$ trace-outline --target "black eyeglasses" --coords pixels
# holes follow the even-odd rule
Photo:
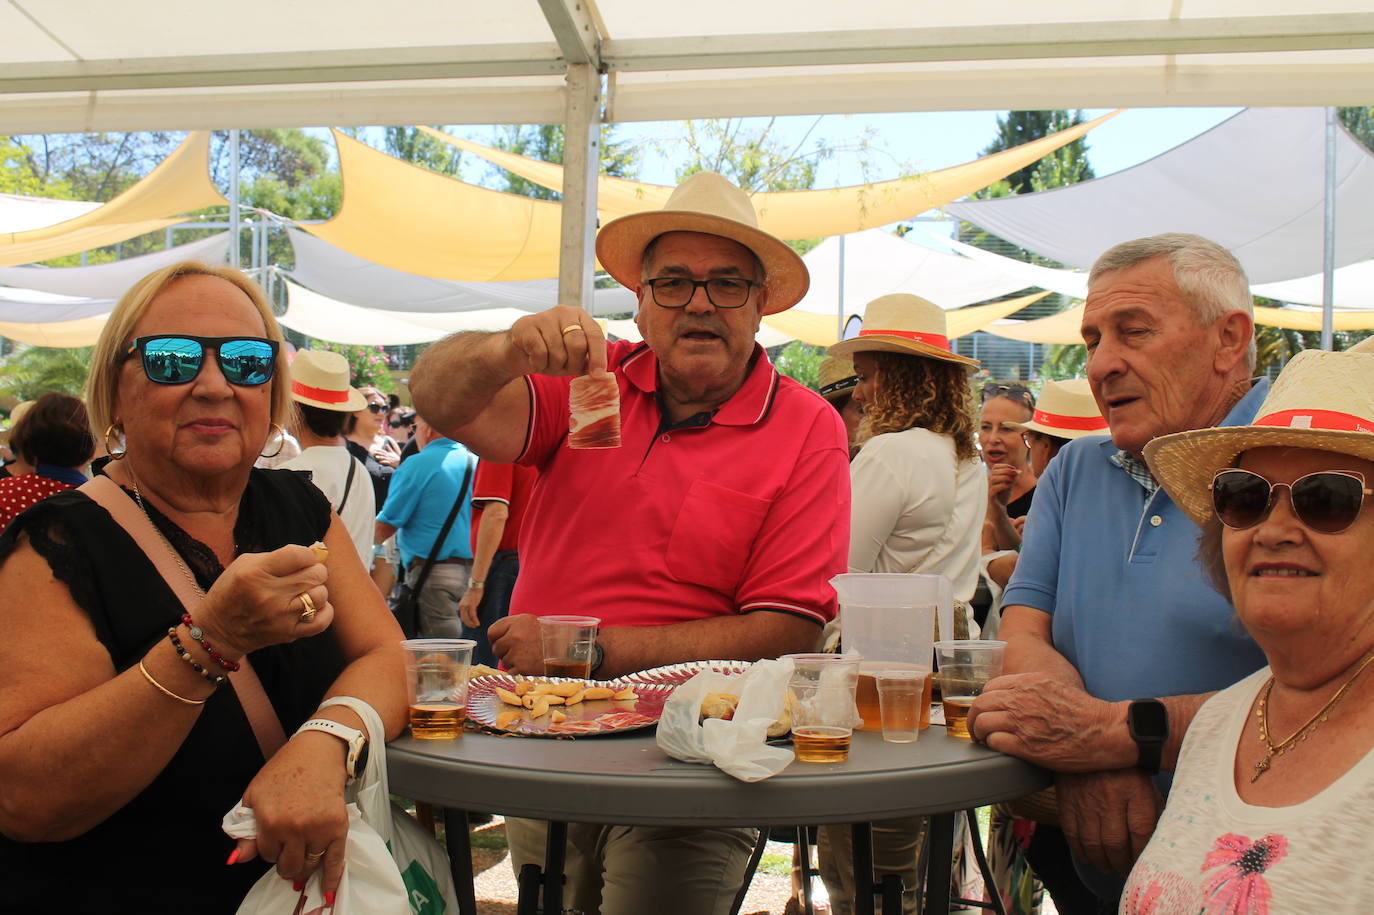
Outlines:
[[[1293,512],[1302,524],[1320,533],[1337,534],[1351,527],[1360,514],[1365,496],[1374,492],[1365,486],[1365,477],[1356,471],[1326,471],[1307,474],[1288,484],[1271,482],[1261,475],[1243,469],[1228,469],[1217,472],[1210,486],[1215,514],[1224,525],[1239,531],[1259,524],[1269,515],[1277,499],[1277,491],[1281,488],[1288,489]]]
[[[258,337],[204,337],[188,335],[153,335],[136,338],[127,349],[126,358],[139,353],[146,377],[155,383],[172,385],[188,383],[197,378],[203,365],[206,349],[214,349],[220,371],[229,383],[239,386],[258,386],[270,381],[273,376],[278,345],[276,341]]]
[[[1034,396],[1028,388],[1022,385],[1011,383],[989,382],[982,387],[981,394],[982,399],[985,403],[989,398],[1003,396],[1016,400],[1020,400],[1033,408],[1035,404]]]
[[[651,294],[656,304],[666,308],[683,308],[690,302],[698,288],[705,288],[708,299],[714,307],[732,309],[745,305],[753,288],[762,285],[753,281],[737,277],[717,277],[705,280],[695,280],[684,277],[659,277],[643,281],[651,290]]]

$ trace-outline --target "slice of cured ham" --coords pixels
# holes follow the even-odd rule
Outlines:
[[[569,391],[570,425],[568,444],[569,449],[585,450],[617,448],[621,446],[619,400],[619,388],[615,375],[602,372],[579,377],[572,380]]]

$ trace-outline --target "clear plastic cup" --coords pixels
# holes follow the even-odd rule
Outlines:
[[[595,617],[566,615],[539,616],[545,676],[589,679],[591,674],[600,619]]]
[[[880,703],[883,741],[897,743],[915,742],[919,735],[923,699],[928,686],[929,672],[906,669],[875,671],[875,677]]]
[[[856,654],[845,655],[812,653],[787,655],[794,663],[794,671],[788,686],[791,703],[793,745],[797,760],[804,762],[841,762],[847,760],[853,729],[860,721],[855,702],[856,689],[861,658]]]
[[[991,640],[949,640],[935,643],[946,726],[949,736],[972,739],[966,723],[970,707],[991,679],[1001,675],[1006,642]]]
[[[469,672],[476,641],[465,639],[415,639],[402,641],[401,645],[406,651],[406,669],[409,694],[409,721],[413,737],[420,739],[452,739],[461,735],[465,718]]]

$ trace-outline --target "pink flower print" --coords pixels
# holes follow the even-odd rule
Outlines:
[[[1201,890],[1209,899],[1202,915],[1268,915],[1271,892],[1263,874],[1286,855],[1288,842],[1283,835],[1270,834],[1251,843],[1247,837],[1229,833],[1217,839],[1204,861],[1202,870],[1221,868],[1203,882]]]
[[[1152,881],[1144,887],[1137,886],[1132,889],[1125,910],[1132,915],[1155,915],[1164,912],[1157,908],[1164,890],[1157,881]]]

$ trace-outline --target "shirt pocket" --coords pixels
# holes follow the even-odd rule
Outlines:
[[[676,580],[700,585],[729,594],[736,590],[748,559],[753,542],[771,505],[770,501],[704,480],[697,480],[691,486],[679,510],[668,542],[666,564],[669,574]]]

